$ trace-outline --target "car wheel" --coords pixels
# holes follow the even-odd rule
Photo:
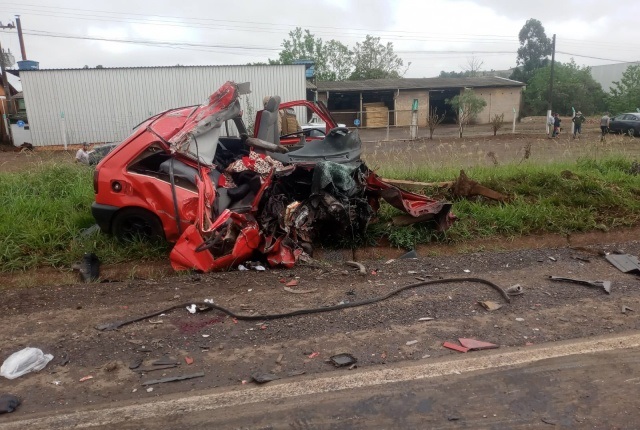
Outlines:
[[[113,235],[120,239],[129,240],[136,238],[140,238],[146,240],[165,239],[164,232],[161,222],[156,215],[144,209],[133,207],[131,208],[124,208],[117,212],[112,222],[112,226],[111,230]]]
[[[627,131],[628,136],[633,137],[634,137],[636,133],[634,129],[635,128],[629,128]]]

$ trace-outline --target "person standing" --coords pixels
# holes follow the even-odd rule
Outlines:
[[[81,148],[76,152],[75,161],[83,164],[88,165],[90,164],[88,148],[89,148],[89,144],[86,142],[84,142]]]
[[[557,137],[560,132],[561,122],[561,120],[558,113],[555,113],[554,116],[554,126],[553,137]]]
[[[600,123],[601,133],[601,141],[604,141],[609,128],[610,122],[609,112],[606,112],[602,117]]]
[[[578,111],[572,120],[574,124],[574,130],[573,137],[575,140],[580,133],[581,135],[581,129],[582,123],[586,120],[581,111]]]

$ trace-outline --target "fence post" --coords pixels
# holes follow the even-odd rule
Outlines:
[[[517,112],[515,108],[513,108],[513,121],[512,130],[512,134],[515,134],[516,120],[517,115],[516,112]]]
[[[64,113],[64,111],[61,111],[60,115],[61,119],[61,128],[63,140],[64,150],[67,150],[68,146],[67,136],[66,129],[66,123]]]

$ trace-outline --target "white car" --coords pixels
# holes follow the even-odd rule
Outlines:
[[[306,131],[307,130],[311,130],[308,135],[311,137],[324,137],[326,133],[326,123],[319,118],[316,114],[313,114],[311,118],[307,124],[301,125],[302,130]],[[346,127],[345,124],[338,123],[338,127]]]

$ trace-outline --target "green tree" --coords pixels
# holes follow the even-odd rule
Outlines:
[[[578,66],[573,59],[568,63],[555,63],[554,92],[552,96],[552,103],[555,111],[565,114],[571,113],[571,107],[582,111],[586,116],[602,111],[605,107],[605,94],[600,84],[595,81],[591,75],[590,68]],[[536,70],[524,92],[523,115],[545,115],[547,108],[548,88],[550,76],[550,66]]]
[[[541,22],[535,19],[529,19],[522,28],[519,33],[520,46],[517,52],[517,63],[518,67],[515,68],[510,78],[516,80],[523,82],[528,83],[533,76],[536,70],[546,66],[549,62],[548,58],[551,54],[552,50],[552,45],[551,41],[547,36]]]
[[[459,137],[463,137],[464,127],[468,124],[483,110],[487,103],[483,98],[475,94],[473,90],[467,89],[460,94],[450,99],[446,100],[446,103],[450,105],[456,112],[457,117],[457,122],[459,126]]]
[[[363,43],[357,42],[353,50],[353,56],[354,70],[349,79],[355,80],[366,79],[399,78],[401,69],[403,65],[403,60],[394,53],[393,43],[389,42],[385,45],[380,43],[380,38],[367,35]]]
[[[635,111],[640,107],[640,65],[630,65],[625,71],[620,81],[614,81],[613,85],[610,89],[610,94],[608,97],[607,103],[611,112],[616,113]]]
[[[347,46],[336,40],[331,40],[326,43],[319,37],[317,37],[308,30],[297,27],[296,29],[289,32],[289,37],[282,42],[282,49],[277,60],[269,60],[269,64],[292,64],[297,60],[313,60],[315,67],[316,78],[321,81],[344,80],[348,78],[353,67],[352,60],[352,53]]]

